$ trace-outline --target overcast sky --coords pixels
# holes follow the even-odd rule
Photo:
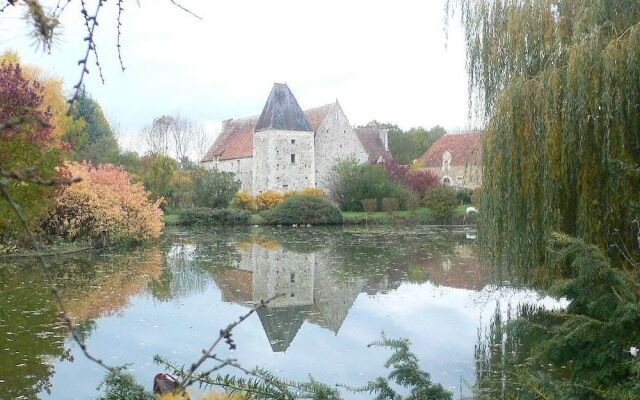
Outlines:
[[[393,122],[406,129],[415,126],[431,127],[438,124],[454,131],[467,126],[467,90],[462,33],[457,22],[450,25],[448,41],[444,29],[444,0],[271,0],[182,0],[182,4],[201,16],[199,20],[173,6],[169,0],[140,0],[140,6],[133,0],[126,1],[123,21],[122,52],[127,72],[121,73],[117,57],[115,25],[117,10],[115,1],[108,1],[99,16],[100,25],[96,39],[106,84],[101,83],[92,61],[86,87],[102,106],[110,120],[118,124],[122,133],[121,140],[126,147],[139,149],[138,130],[158,115],[178,113],[206,125],[214,138],[223,119],[260,114],[273,82],[287,82],[304,110],[339,100],[352,124],[364,124],[374,119]],[[69,90],[80,76],[77,61],[84,52],[84,32],[78,1],[73,1],[62,17],[63,28],[51,54],[46,54],[33,45],[21,13],[9,9],[0,15],[0,50],[17,50],[25,63],[37,64],[63,79]],[[90,10],[95,8],[93,0],[86,0]]]

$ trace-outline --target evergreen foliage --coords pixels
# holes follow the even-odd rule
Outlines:
[[[73,141],[75,142],[72,154],[73,159],[79,161],[87,160],[95,164],[106,163],[116,163],[120,153],[117,140],[100,106],[89,94],[83,86],[78,93],[77,100],[71,109],[71,115],[75,118],[85,121],[84,138],[75,137]]]
[[[624,244],[630,249],[637,236],[632,223],[638,212],[633,203],[640,199],[640,133],[640,2],[633,0],[452,0],[450,10],[459,10],[465,31],[470,97],[476,109],[488,122],[483,144],[483,189],[480,219],[483,239],[497,257],[506,253],[510,261],[521,266],[540,265],[548,263],[545,244],[553,231],[562,231],[603,247],[609,246],[614,233],[618,232]]]
[[[342,214],[338,208],[330,201],[325,198],[313,195],[296,195],[288,197],[281,203],[265,215],[267,220],[270,224],[288,225],[299,224],[325,225],[336,224],[341,224],[343,220]]]
[[[394,351],[385,363],[385,368],[391,368],[388,378],[380,377],[361,387],[342,386],[349,390],[358,393],[376,394],[375,400],[445,400],[452,399],[452,393],[443,388],[440,384],[436,384],[431,381],[430,374],[420,369],[417,357],[409,348],[410,344],[409,339],[388,339],[383,334],[381,339],[373,342],[369,346],[388,348]],[[408,396],[400,396],[392,386],[391,382],[411,390]]]
[[[559,311],[523,305],[516,319],[507,314],[507,320],[503,321],[498,307],[488,332],[476,348],[477,397],[482,399],[537,398],[570,399],[632,399],[640,392],[640,359],[630,353],[631,347],[637,347],[640,342],[640,290],[635,277],[611,266],[609,260],[598,248],[583,241],[561,234],[554,234],[551,252],[554,256],[554,264],[562,274],[572,277],[555,284],[552,292],[571,301],[565,310]]]
[[[104,395],[98,399],[101,400],[155,400],[156,398],[153,394],[146,392],[143,386],[137,383],[132,375],[121,370],[118,369],[108,373],[101,384],[98,388],[104,388]]]

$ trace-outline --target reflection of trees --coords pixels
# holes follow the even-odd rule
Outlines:
[[[112,313],[125,307],[132,296],[142,293],[147,287],[148,281],[160,278],[164,259],[162,252],[157,248],[131,251],[127,256],[96,256],[77,258],[62,262],[57,268],[60,272],[59,283],[69,315],[78,323]]]
[[[0,364],[0,399],[36,398],[37,394],[49,387],[49,378],[53,373],[53,362],[68,356],[64,344],[67,333],[65,326],[57,317],[57,311],[50,292],[40,270],[31,268],[31,260],[26,259],[12,264],[0,264],[0,341],[3,347],[2,360]],[[68,313],[76,323],[79,335],[86,339],[95,328],[95,318],[113,313],[126,306],[130,297],[144,291],[148,281],[159,277],[163,262],[163,255],[158,248],[142,250],[132,250],[127,256],[87,254],[65,257],[51,261],[51,271],[62,294]]]
[[[53,372],[53,361],[67,357],[64,347],[65,332],[61,323],[56,317],[57,313],[49,289],[43,283],[40,269],[10,264],[0,265],[0,339],[2,354],[0,364],[0,399],[35,399],[39,392],[50,387],[49,378]]]

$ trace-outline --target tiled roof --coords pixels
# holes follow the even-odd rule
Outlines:
[[[252,157],[253,151],[253,135],[258,120],[258,116],[244,118],[227,120],[223,124],[222,130],[212,146],[203,158],[202,162],[214,161],[216,155],[221,160],[225,160],[241,158]]]
[[[316,132],[331,110],[332,110],[336,103],[330,103],[332,104],[327,104],[319,107],[310,109],[305,111],[304,112],[314,132]]]
[[[212,146],[201,161],[206,162],[214,161],[217,155],[221,161],[225,160],[241,158],[252,157],[253,153],[253,136],[259,116],[254,116],[238,119],[234,119],[228,120],[223,123],[222,130]],[[303,111],[314,132],[318,129],[331,110],[333,109],[335,103],[331,103],[323,106]]]
[[[440,137],[417,161],[420,166],[425,167],[440,167],[442,164],[442,156],[447,150],[451,155],[451,165],[481,164],[482,158],[482,132],[466,132],[464,133],[446,134]]]
[[[291,91],[286,84],[275,83],[265,105],[254,130],[259,131],[271,129],[297,131],[312,131],[310,124]]]
[[[389,151],[385,149],[384,144],[380,136],[382,128],[374,127],[361,127],[355,129],[359,139],[369,156],[369,162],[376,163],[381,159],[386,162],[393,159],[393,157]]]

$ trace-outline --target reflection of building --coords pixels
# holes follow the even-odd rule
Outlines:
[[[359,294],[375,295],[396,289],[405,282],[420,283],[428,281],[443,286],[478,290],[489,284],[489,272],[487,266],[479,262],[472,245],[461,244],[450,247],[442,254],[418,251],[407,257],[384,261],[384,269],[370,274],[344,272],[345,263],[354,262],[345,259],[345,253],[337,251],[335,246],[329,245],[319,250],[304,253],[291,250],[257,236],[237,247],[241,257],[238,268],[221,271],[214,274],[213,279],[221,290],[223,300],[248,306],[260,300],[270,298],[277,294],[285,294],[275,300],[266,308],[258,310],[258,315],[273,352],[286,351],[305,321],[323,327],[337,334],[341,328]]]
[[[479,290],[483,288],[490,283],[490,275],[489,266],[479,260],[474,251],[475,247],[465,244],[455,245],[453,254],[437,256],[429,259],[417,266],[423,270],[426,274],[426,279],[436,284],[449,287]]]
[[[285,295],[272,301],[268,308],[259,310],[258,314],[273,351],[277,352],[286,350],[305,320],[337,333],[340,328],[356,298],[366,284],[366,280],[362,278],[355,280],[343,281],[335,272],[335,263],[328,249],[314,253],[298,253],[282,248],[266,248],[257,243],[240,250],[242,258],[238,269],[223,271],[214,275],[214,279],[222,291],[223,300],[243,304],[248,304],[280,294]]]

